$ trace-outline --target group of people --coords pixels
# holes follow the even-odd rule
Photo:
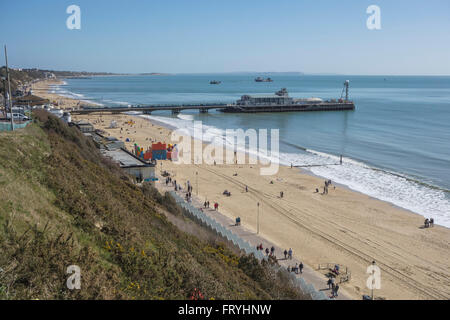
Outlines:
[[[210,201],[208,201],[210,200],[206,201],[205,200],[204,205],[205,210],[206,208],[210,208]],[[216,210],[217,212],[219,205],[216,201],[214,204],[214,210]]]
[[[331,187],[332,181],[330,180],[326,180],[324,184],[324,189],[323,194],[328,194],[328,189],[330,185]]]
[[[336,263],[332,271],[334,273],[337,275],[339,275],[340,271],[338,270],[340,270],[340,266],[337,264]]]
[[[270,252],[268,246],[265,250],[266,255],[269,256],[274,257],[275,255],[275,249],[273,245],[270,249]]]
[[[297,274],[302,274],[302,273],[304,266],[302,262],[299,263],[301,264],[296,263],[294,267],[291,268],[289,265],[287,269],[288,271],[289,272],[293,272]]]
[[[275,253],[275,247],[273,246],[269,249],[267,246],[265,249],[266,256],[276,256],[274,255]],[[260,244],[256,246],[257,251],[258,250],[262,250],[260,251],[264,250],[262,243],[260,243]]]
[[[328,279],[327,284],[329,289],[331,289],[331,294],[330,298],[334,298],[338,296],[339,286],[339,284],[337,283],[335,283],[335,278],[332,276]]]
[[[190,183],[188,179],[187,184],[187,191],[188,193],[192,193],[193,189],[192,185]]]
[[[193,188],[188,179],[187,184],[186,201],[189,202],[193,201],[192,200],[192,194]],[[181,186],[180,189],[181,191]]]
[[[328,188],[332,185],[332,181],[330,180],[326,180],[324,183],[323,192],[322,191],[323,196],[324,194],[328,194]],[[316,188],[315,191],[315,193],[319,193],[319,188]],[[335,189],[336,189],[335,185],[334,188]]]
[[[424,222],[425,229],[426,228],[435,226],[434,225],[434,219],[432,218],[426,218]]]
[[[172,180],[170,177],[170,183],[171,181],[173,188],[174,186],[175,191],[181,191],[182,189],[181,185],[177,184],[177,181],[176,180]]]
[[[288,260],[292,260],[293,254],[292,248],[288,248],[290,249],[288,250],[285,249],[283,253],[284,253],[285,260],[290,259]]]

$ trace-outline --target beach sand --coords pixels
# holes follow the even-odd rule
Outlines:
[[[256,232],[257,203],[260,202],[260,233],[266,238],[284,248],[292,248],[295,256],[314,268],[323,263],[337,263],[348,267],[351,272],[351,281],[341,286],[344,291],[355,299],[361,299],[362,294],[371,294],[365,283],[370,275],[365,272],[374,259],[381,270],[381,288],[375,291],[375,297],[387,299],[450,299],[450,229],[436,225],[432,228],[422,229],[424,217],[340,186],[330,187],[327,196],[315,192],[316,187],[323,191],[324,179],[307,174],[296,168],[281,167],[275,176],[260,176],[260,165],[196,165],[176,164],[169,161],[158,161],[157,171],[166,170],[183,186],[188,179],[194,187],[193,196],[197,194],[197,181],[199,199],[208,199],[211,203],[218,202],[220,211],[233,219],[240,215],[243,225]],[[125,146],[131,151],[135,142],[145,149],[151,145],[151,140],[171,143],[171,130],[147,119],[126,115],[83,115],[72,118],[89,120],[98,128],[122,140],[131,139]],[[117,129],[108,129],[112,119],[118,123]],[[231,192],[231,198],[221,195],[225,189]],[[130,120],[135,121],[134,125],[125,124]],[[284,197],[280,198],[280,191],[284,191]],[[246,184],[250,192],[244,192]]]
[[[50,86],[55,85],[60,85],[64,83],[62,80],[56,79],[50,79],[48,80],[44,80],[33,83],[31,86],[34,95],[47,99],[56,106],[61,109],[78,109],[81,105],[86,106],[95,106],[94,104],[87,102],[69,98],[65,97],[49,92]]]
[[[260,202],[260,234],[270,241],[283,248],[293,248],[294,256],[315,269],[322,263],[337,263],[347,267],[351,273],[351,281],[340,286],[342,290],[355,299],[360,299],[363,294],[371,295],[371,290],[367,288],[366,282],[370,275],[365,272],[374,259],[381,272],[380,289],[374,290],[375,297],[387,299],[450,299],[450,229],[436,225],[432,228],[422,229],[424,217],[341,186],[330,187],[327,196],[315,192],[316,187],[322,192],[325,179],[311,175],[297,168],[281,167],[275,176],[260,176],[260,165],[212,165],[176,164],[170,161],[158,161],[157,171],[166,170],[183,186],[188,179],[194,187],[193,195],[219,204],[221,212],[233,219],[240,216],[246,228],[256,231],[257,203]],[[130,141],[124,144],[131,151],[135,142],[145,149],[155,140],[171,144],[171,130],[157,123],[139,117],[121,114],[117,115],[106,114],[100,115],[72,115],[74,120],[88,120],[97,128],[124,141],[129,137]],[[77,105],[77,100],[62,98],[52,94],[38,94],[44,97],[68,100],[66,105]],[[114,129],[108,128],[113,119],[119,126]],[[231,192],[231,198],[222,194],[225,189]],[[285,192],[283,199],[279,196],[281,191]],[[134,121],[133,125],[126,124],[130,120]],[[245,192],[245,185],[250,191]],[[46,82],[41,88],[45,89]]]

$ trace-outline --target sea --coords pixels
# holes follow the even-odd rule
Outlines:
[[[428,218],[434,218],[436,224],[450,228],[450,76],[362,76],[340,75],[306,75],[298,73],[228,73],[219,74],[130,75],[93,77],[80,79],[65,79],[64,83],[50,88],[55,93],[108,107],[143,105],[232,103],[245,94],[271,94],[282,88],[286,88],[291,96],[297,98],[318,97],[324,99],[336,99],[341,97],[344,81],[350,80],[350,99],[354,101],[356,107],[355,111],[234,114],[211,111],[207,114],[201,114],[197,111],[184,111],[178,115],[162,111],[143,116],[175,128],[183,128],[193,133],[194,121],[202,121],[205,142],[225,138],[225,129],[279,129],[280,142],[279,157],[282,164],[300,166],[314,174],[375,198],[383,200]],[[257,76],[271,77],[274,82],[254,82]],[[221,81],[219,85],[210,84],[211,79]],[[342,154],[344,164],[336,166]]]

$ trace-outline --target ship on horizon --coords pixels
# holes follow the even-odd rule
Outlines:
[[[255,82],[273,82],[273,79],[269,78],[271,77],[265,78],[261,77],[257,77],[256,79],[255,77]]]

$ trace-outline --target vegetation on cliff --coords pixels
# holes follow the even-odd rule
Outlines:
[[[191,223],[181,214],[181,210],[168,195],[161,195],[149,186],[138,186],[115,164],[102,157],[91,141],[74,128],[68,126],[44,111],[36,111],[34,115],[34,122],[24,129],[0,134],[0,299],[189,299],[197,288],[205,299],[300,299],[299,294],[280,273],[260,263],[251,256],[239,255],[211,237],[201,237],[199,232],[187,232],[172,222]],[[69,290],[65,284],[69,275],[66,271],[71,264],[81,268],[81,290]]]

